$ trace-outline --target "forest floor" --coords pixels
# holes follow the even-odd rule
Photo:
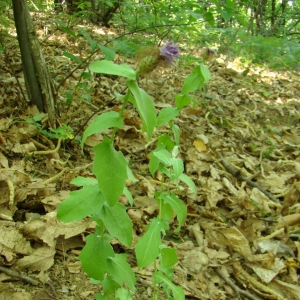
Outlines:
[[[203,91],[195,93],[193,105],[184,109],[175,122],[181,129],[180,157],[184,160],[186,172],[197,185],[197,197],[184,185],[180,197],[188,206],[188,217],[180,232],[167,231],[165,244],[177,249],[179,261],[175,268],[174,282],[183,287],[187,299],[279,299],[300,300],[300,203],[300,96],[299,73],[291,71],[279,72],[256,66],[242,67],[237,60],[230,60],[220,53],[215,59],[207,63],[212,78]],[[77,138],[67,139],[51,154],[30,155],[35,151],[55,149],[59,140],[52,139],[26,120],[40,114],[37,109],[23,102],[20,86],[24,87],[21,59],[17,42],[12,30],[6,42],[6,55],[0,52],[0,131],[0,300],[83,299],[94,299],[94,294],[100,291],[100,286],[92,284],[82,269],[78,257],[86,235],[94,230],[94,224],[87,219],[80,222],[62,223],[56,219],[57,206],[77,187],[69,183],[77,176],[92,176],[93,147],[103,139],[103,133],[88,138],[82,151]],[[141,123],[135,110],[128,105],[125,116],[125,126],[116,136],[115,145],[131,163],[131,168],[139,182],[128,185],[134,199],[134,207],[127,210],[134,223],[135,238],[156,214],[158,209],[152,193],[158,188],[159,178],[152,178],[148,170],[148,153],[154,148],[159,131],[149,143],[140,129]],[[60,86],[58,99],[61,115],[59,122],[70,126],[76,133],[93,113],[120,109],[122,103],[114,98],[115,91],[121,93],[125,86],[123,81],[113,76],[94,76],[78,88],[82,69],[78,69]],[[89,45],[83,38],[75,39],[55,26],[52,18],[36,21],[38,34],[49,70],[58,83],[76,67],[76,63],[62,55],[66,50],[81,59],[88,56]],[[175,68],[160,72],[140,81],[140,85],[153,98],[157,110],[174,105],[175,95],[180,92],[184,80],[191,70],[182,60]],[[130,262],[137,276],[137,293],[134,299],[150,299],[152,294],[152,266],[140,271],[136,266],[133,248],[127,250],[115,240],[114,251],[128,253]],[[114,29],[91,27],[87,31],[96,41],[104,41],[106,36],[115,34]],[[135,64],[119,55],[114,62]],[[73,90],[73,100],[67,103],[69,92]],[[196,58],[201,49],[194,48],[192,53]],[[103,58],[100,52],[92,60]],[[91,102],[86,96],[90,88]],[[183,56],[185,46],[180,44]]]

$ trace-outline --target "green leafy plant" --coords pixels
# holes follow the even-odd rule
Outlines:
[[[72,139],[74,138],[73,133],[73,129],[69,126],[67,124],[63,124],[57,128],[56,129],[50,128],[48,129],[50,130],[43,129],[43,127],[41,123],[39,123],[43,118],[47,116],[47,114],[40,114],[26,120],[26,122],[34,126],[39,129],[40,132],[45,135],[51,139],[62,139],[60,140]]]
[[[180,200],[179,191],[179,185],[182,181],[195,193],[197,192],[195,184],[184,172],[184,163],[179,157],[180,128],[176,124],[175,119],[180,113],[181,109],[191,102],[190,93],[202,88],[209,79],[209,71],[203,64],[197,65],[185,81],[181,93],[176,96],[176,107],[163,108],[158,115],[151,98],[138,84],[139,75],[152,71],[161,63],[173,64],[179,55],[177,47],[174,43],[169,43],[156,51],[147,51],[142,53],[137,71],[125,64],[118,65],[108,60],[97,61],[90,65],[90,70],[95,73],[107,74],[125,77],[127,81],[127,93],[118,97],[124,102],[119,113],[114,111],[104,113],[95,118],[86,129],[83,135],[81,145],[82,147],[88,136],[101,132],[109,128],[113,129],[109,137],[104,137],[103,141],[93,148],[95,154],[93,170],[96,178],[89,178],[77,177],[71,183],[77,186],[81,189],[71,192],[69,197],[62,202],[58,209],[57,218],[64,222],[78,221],[88,216],[97,224],[94,234],[86,236],[86,244],[79,256],[83,269],[94,282],[102,285],[102,292],[95,295],[96,299],[132,299],[132,295],[136,289],[135,285],[136,281],[135,275],[126,259],[128,254],[118,254],[114,252],[110,242],[114,238],[127,247],[131,246],[133,238],[132,233],[133,224],[126,212],[126,207],[117,201],[123,193],[128,198],[130,205],[133,205],[133,199],[125,184],[126,180],[137,181],[134,176],[123,153],[114,148],[114,138],[117,131],[122,127],[124,122],[123,115],[127,105],[131,103],[138,112],[144,124],[143,128],[149,140],[153,135],[156,127],[169,124],[170,132],[157,138],[157,147],[150,153],[149,170],[152,176],[159,173],[162,179],[160,189],[154,193],[159,207],[158,216],[152,219],[143,236],[139,238],[135,248],[138,267],[143,268],[151,264],[154,265],[153,285],[154,289],[153,299],[157,299],[161,287],[169,299],[184,300],[184,293],[181,287],[175,285],[172,281],[172,268],[177,262],[176,250],[163,245],[163,239],[175,214],[177,219],[177,233],[185,222],[187,211],[186,205]]]

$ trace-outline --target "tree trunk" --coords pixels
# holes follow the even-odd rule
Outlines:
[[[56,116],[54,100],[54,88],[41,50],[31,18],[29,12],[26,0],[13,0],[14,17],[21,54],[23,69],[27,92],[30,101],[37,106],[40,111],[46,111],[48,114],[48,118],[49,124],[52,128],[56,128]]]
[[[22,3],[22,1],[18,0],[13,0],[13,7],[14,17],[18,40],[21,53],[22,64],[28,98],[37,106],[40,111],[44,111],[44,107],[42,99],[42,95],[41,91],[36,74],[35,66],[33,60],[30,49],[28,35],[24,14],[24,9]]]

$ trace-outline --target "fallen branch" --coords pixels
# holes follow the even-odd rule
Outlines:
[[[246,297],[247,298],[251,300],[259,300],[263,299],[257,296],[253,295],[247,291],[241,289],[236,285],[235,284],[230,278],[226,276],[226,274],[220,270],[219,269],[215,269],[215,270],[220,277],[234,290],[237,295],[241,295]]]
[[[16,271],[0,266],[0,271],[6,274],[7,275],[21,280],[36,286],[40,284],[40,282],[26,275],[23,275],[19,273]]]
[[[270,193],[264,189],[256,183],[252,181],[246,177],[242,176],[239,170],[237,170],[230,165],[224,158],[220,152],[216,151],[218,155],[221,160],[221,162],[224,167],[228,172],[239,180],[242,181],[246,182],[248,185],[254,187],[258,189],[264,194],[272,201],[279,204],[280,203],[278,199],[277,199]]]

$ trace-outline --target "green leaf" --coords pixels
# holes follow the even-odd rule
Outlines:
[[[232,16],[232,12],[229,10],[223,10],[222,12],[221,10],[221,15],[225,21],[225,22],[229,21]]]
[[[188,10],[189,14],[196,20],[204,18],[202,17],[204,16],[200,13],[196,13],[192,10]]]
[[[113,49],[105,47],[105,46],[98,44],[98,47],[104,55],[106,60],[112,61],[115,57],[116,56],[116,52]]]
[[[101,284],[103,288],[104,300],[109,300],[111,299],[110,295],[111,296],[115,295],[117,289],[121,287],[121,285],[115,281],[112,277],[110,273],[108,273],[105,277]],[[115,298],[112,299],[116,300]]]
[[[122,204],[117,202],[114,206],[110,206],[106,204],[104,204],[100,213],[99,216],[102,220],[106,228],[111,235],[117,238],[120,242],[130,248],[132,241],[132,229],[133,225],[131,220],[126,212],[126,208]]]
[[[119,288],[116,293],[116,297],[117,297],[121,300],[131,300],[132,298],[132,296],[128,290],[122,287],[123,288]]]
[[[69,197],[60,204],[58,208],[57,217],[60,221],[65,222],[78,221],[82,219],[91,214],[97,214],[101,209],[105,201],[105,199],[99,189],[98,185],[91,185],[83,187],[81,190],[71,192]]]
[[[197,194],[197,189],[194,183],[190,177],[185,174],[181,174],[178,179],[182,181],[186,184],[187,184],[190,189],[196,194]]]
[[[110,236],[106,235],[102,237],[97,234],[91,234],[86,237],[87,242],[82,250],[79,256],[79,258],[82,264],[83,270],[87,273],[89,277],[102,281],[104,278],[104,274],[108,271],[107,264],[107,259],[113,257],[115,255],[112,247],[110,243]]]
[[[125,195],[129,202],[132,207],[133,205],[133,198],[130,192],[127,187],[124,187],[123,194]]]
[[[176,145],[179,145],[180,141],[180,129],[178,125],[174,124],[172,126],[172,132],[173,132]]]
[[[204,83],[204,79],[201,73],[201,71],[200,66],[196,66],[193,70],[187,77],[184,81],[183,87],[182,90],[182,94],[187,94],[196,91],[200,85]]]
[[[179,152],[179,148],[180,147],[176,146],[172,149],[172,153],[171,154],[173,158],[176,158]]]
[[[178,198],[175,195],[171,194],[161,194],[158,198],[163,200],[163,201],[171,206],[175,212],[176,213],[179,224],[178,228],[174,231],[176,232],[179,232],[180,228],[184,223],[186,219],[187,213],[187,208],[185,204]]]
[[[112,61],[103,60],[101,61],[97,61],[93,63],[89,66],[89,68],[92,72],[106,74],[121,76],[125,77],[132,80],[136,80],[136,73],[129,65],[123,64],[119,65],[112,62]]]
[[[75,178],[74,178],[70,183],[74,185],[82,187],[81,186],[93,185],[97,185],[98,182],[96,178],[86,177],[79,176]]]
[[[172,164],[172,159],[171,155],[166,149],[162,148],[158,148],[151,152],[154,156],[155,156],[162,162],[167,166],[171,166]]]
[[[169,134],[164,134],[160,136],[159,137],[157,143],[157,147],[162,147],[169,151],[173,149],[175,145],[175,143],[171,138]]]
[[[150,139],[154,130],[154,128],[156,124],[156,113],[157,113],[152,100],[148,94],[142,89],[138,86],[136,81],[127,81],[127,84],[130,90],[134,97],[134,104],[140,115],[140,116],[145,123],[147,129],[147,133],[148,139]]]
[[[161,238],[161,233],[164,229],[168,228],[168,224],[164,224],[161,220],[155,218],[151,220],[151,223],[146,233],[139,239],[135,249],[138,265],[139,268],[143,268],[151,263],[158,257],[159,251],[159,247],[162,243]]]
[[[166,247],[166,248],[161,249],[160,255],[161,253],[161,260],[160,258],[162,268],[167,269],[172,267],[178,262],[178,258],[176,253],[176,249],[172,248],[170,248]]]
[[[62,26],[61,29],[62,30],[73,37],[73,38],[77,39],[78,37],[73,31],[68,28],[64,26]]]
[[[134,177],[136,176],[134,176],[132,171],[127,165],[127,174],[128,180],[132,181],[133,182],[138,182],[139,180]]]
[[[214,15],[210,12],[206,12],[204,15],[204,17],[205,21],[209,23],[209,24],[213,29],[215,26],[215,22]]]
[[[91,136],[92,134],[99,133],[109,128],[114,127],[121,128],[123,124],[123,119],[117,112],[113,111],[109,112],[107,112],[102,114],[94,119],[93,120],[84,132],[82,139],[81,146],[82,147],[87,137]]]
[[[171,120],[174,120],[176,116],[178,116],[180,112],[181,111],[177,108],[171,107],[166,107],[168,108],[163,108],[157,118],[157,125],[158,127],[163,125],[167,123]]]
[[[191,103],[191,99],[188,95],[184,94],[177,94],[175,97],[175,102],[178,109],[182,109],[182,108],[187,106]]]
[[[63,55],[65,56],[77,63],[79,64],[83,63],[82,62],[79,58],[68,52],[65,52],[64,50]]]
[[[97,42],[90,37],[89,33],[85,30],[81,28],[80,30],[80,34],[84,36],[85,39],[89,42],[92,52],[96,49],[97,45]]]
[[[184,169],[183,161],[179,158],[172,158],[172,160],[171,164],[173,168],[174,174],[175,179],[179,178],[179,176],[183,173]]]
[[[153,274],[155,282],[160,283],[165,285],[170,289],[171,289],[173,294],[173,298],[176,300],[183,300],[185,299],[185,295],[181,287],[175,285],[167,278],[160,273],[158,272],[157,272]]]
[[[155,155],[151,155],[150,153],[150,160],[148,166],[149,166],[149,170],[152,176],[154,177],[154,173],[156,172],[159,167],[160,161]]]
[[[115,256],[113,257],[108,258],[107,262],[108,270],[109,268],[109,273],[113,276],[114,280],[120,284],[122,286],[123,282],[124,283],[128,286],[131,291],[135,291],[135,281],[136,283],[135,275],[131,268],[131,267],[126,260],[126,259],[128,255],[126,254],[115,254]]]
[[[27,119],[26,118],[26,122],[30,124],[36,125],[36,123],[40,121],[46,116],[48,115],[46,114],[40,114],[38,115],[31,117],[33,118]]]
[[[210,72],[208,68],[203,64],[201,64],[200,67],[201,73],[204,78],[204,82],[207,83],[209,82],[210,78]]]
[[[118,200],[124,189],[125,183],[126,178],[127,180],[127,162],[122,153],[122,152],[115,150],[110,140],[106,136],[103,141],[99,144],[93,148],[95,155],[93,171],[97,178],[99,187],[107,201],[110,206],[114,206]]]
[[[82,78],[85,79],[90,79],[92,75],[91,74],[90,72],[83,72],[82,74]]]

